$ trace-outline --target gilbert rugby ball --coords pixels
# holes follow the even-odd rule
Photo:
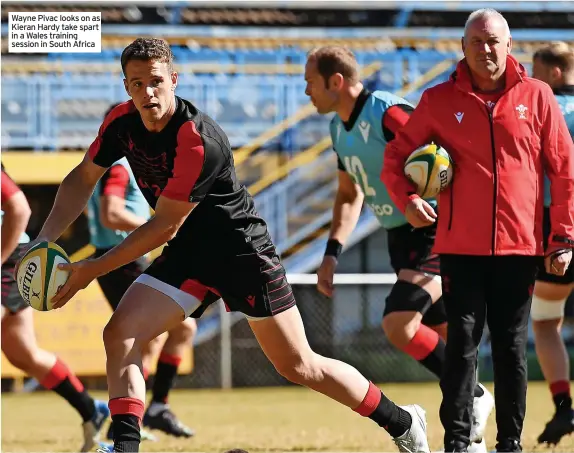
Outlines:
[[[27,251],[21,260],[17,272],[16,278],[19,292],[23,299],[33,308],[39,311],[48,311],[52,309],[51,300],[61,286],[64,285],[68,278],[68,272],[58,269],[58,265],[62,263],[69,263],[70,261],[65,251],[55,243],[45,241],[39,243]]]
[[[453,163],[448,153],[442,148],[434,144],[430,144],[421,147],[414,151],[408,158],[405,163],[404,171],[406,176],[414,183],[417,188],[417,194],[423,198],[433,198],[443,190],[451,183],[453,174]]]

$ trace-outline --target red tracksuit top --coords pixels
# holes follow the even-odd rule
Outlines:
[[[432,141],[446,148],[454,162],[454,176],[451,184],[438,196],[439,216],[434,252],[442,254],[486,255],[540,255],[544,254],[542,229],[543,207],[543,174],[545,170],[551,182],[552,203],[550,210],[552,229],[549,242],[555,245],[574,239],[574,146],[558,104],[549,86],[541,81],[527,77],[525,69],[510,55],[507,60],[505,90],[491,113],[484,102],[473,91],[468,65],[464,59],[459,62],[449,81],[426,90],[407,124],[386,147],[381,177],[395,203],[403,212],[415,189],[404,174],[404,162],[413,150]]]

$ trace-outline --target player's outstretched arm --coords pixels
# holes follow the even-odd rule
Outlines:
[[[53,241],[57,240],[68,227],[84,210],[97,182],[107,169],[93,163],[87,152],[82,162],[73,169],[64,179],[60,185],[53,207],[40,232],[37,240],[44,240]]]
[[[20,237],[26,228],[31,214],[31,210],[25,195],[9,176],[2,170],[1,181],[1,207],[4,214],[2,219],[1,232],[1,262],[3,265],[19,244]]]
[[[96,278],[133,261],[150,252],[173,238],[187,217],[198,203],[175,200],[160,196],[156,205],[155,215],[147,222],[135,230],[121,243],[99,258],[80,261],[75,263],[58,265],[60,269],[70,272],[70,277],[52,300],[53,308],[59,308],[65,305],[79,290],[83,289]]]
[[[160,196],[157,202],[154,216],[148,221],[136,229],[121,243],[99,258],[92,260],[99,276],[131,262],[150,252],[173,238],[183,223],[198,203],[176,200]]]

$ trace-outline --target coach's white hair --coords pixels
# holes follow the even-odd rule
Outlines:
[[[466,38],[466,34],[469,27],[474,21],[481,19],[485,19],[489,18],[494,17],[500,20],[503,25],[505,29],[506,34],[506,38],[510,38],[510,29],[507,21],[502,14],[494,9],[490,8],[484,8],[472,12],[469,16],[465,24],[464,31],[464,35]]]

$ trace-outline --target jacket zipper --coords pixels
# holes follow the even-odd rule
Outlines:
[[[492,255],[495,255],[496,219],[496,210],[498,187],[498,180],[496,160],[496,156],[494,136],[493,118],[492,113],[487,105],[486,107],[489,118],[491,144],[493,167],[494,186],[493,195],[493,201],[492,224],[492,240],[491,244],[492,250]]]
[[[454,194],[454,187],[453,187],[455,180],[455,172],[453,172],[452,175],[451,187],[450,192],[450,199],[449,201],[450,209],[448,227],[449,232],[451,229],[453,217],[453,212],[454,200],[453,202]]]

